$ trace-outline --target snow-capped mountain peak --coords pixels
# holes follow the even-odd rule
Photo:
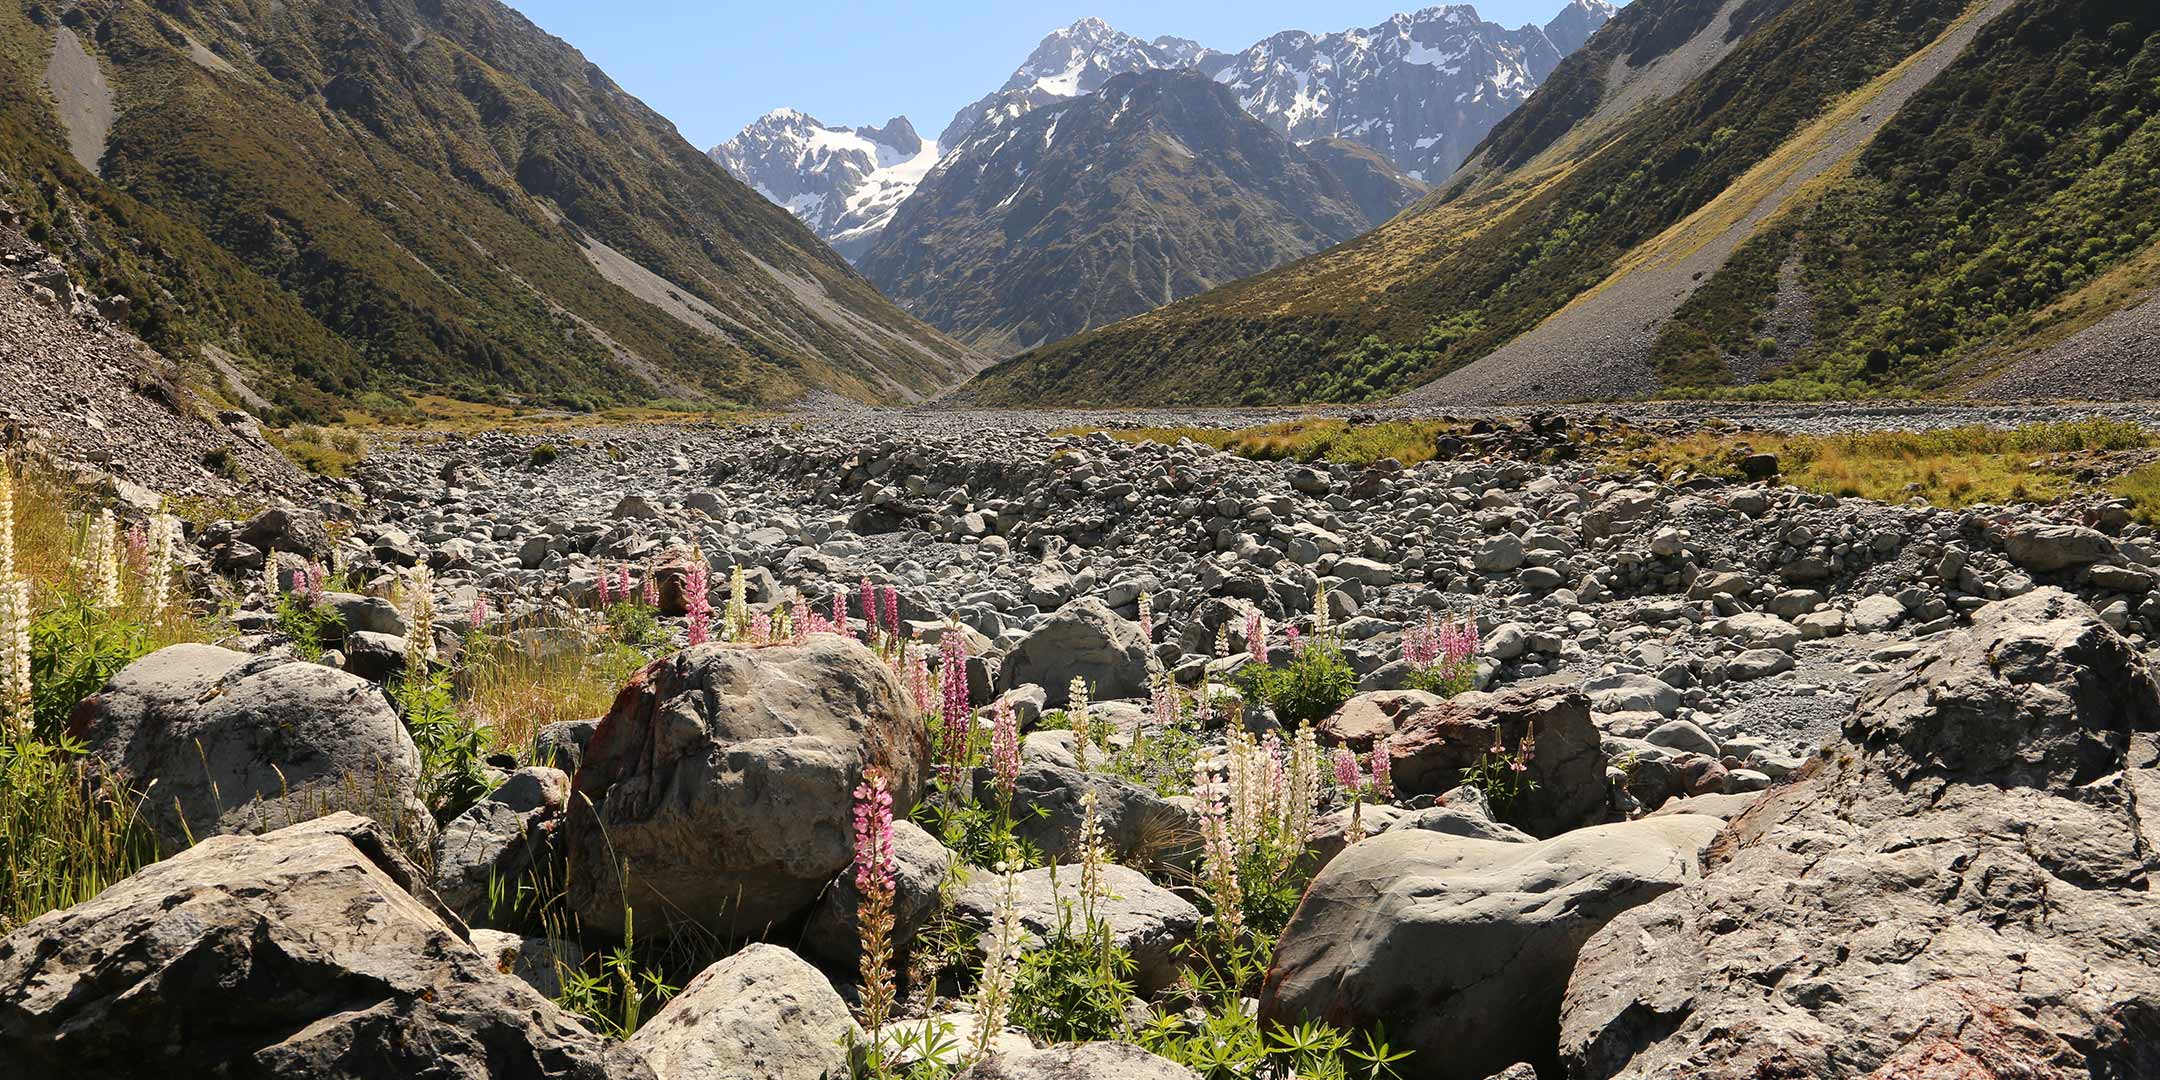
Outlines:
[[[712,157],[771,201],[784,206],[849,258],[860,253],[939,158],[938,145],[922,139],[906,117],[896,117],[881,126],[850,129],[830,126],[796,109],[781,107],[753,122],[734,138],[711,151]]]
[[[938,160],[1042,107],[1091,94],[1119,75],[1158,69],[1194,69],[1228,87],[1246,111],[1297,144],[1338,138],[1377,153],[1414,178],[1434,184],[1447,177],[1490,128],[1527,98],[1554,68],[1617,12],[1610,0],[1569,0],[1551,22],[1511,30],[1486,21],[1468,4],[1438,6],[1392,16],[1376,25],[1321,35],[1294,30],[1276,34],[1238,53],[1220,52],[1189,40],[1165,36],[1147,42],[1090,16],[1047,34],[998,90],[960,110],[934,143],[924,141],[902,117],[881,128],[833,128],[793,109],[776,109],[711,153],[734,173],[795,213],[851,260],[860,256]]]

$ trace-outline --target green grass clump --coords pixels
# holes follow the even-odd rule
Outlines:
[[[1391,458],[1408,467],[1434,459],[1436,439],[1442,434],[1463,429],[1463,425],[1442,421],[1392,421],[1370,424],[1355,424],[1339,419],[1300,419],[1241,429],[1170,427],[1119,429],[1068,428],[1060,434],[1084,434],[1098,430],[1126,442],[1151,441],[1168,444],[1184,439],[1257,460],[1323,462],[1363,467]]]
[[[2159,447],[2160,438],[2135,423],[2095,418],[2076,421],[2033,424],[2006,430],[1973,424],[1925,432],[1885,431],[1833,436],[1783,436],[1752,434],[1744,439],[1721,432],[1702,432],[1680,439],[1627,446],[1620,457],[1650,464],[1665,473],[1682,468],[1708,475],[1738,478],[1738,461],[1744,450],[1777,454],[1783,469],[1783,482],[1813,492],[1896,503],[1915,497],[1946,507],[2058,499],[2078,491],[2074,465],[2092,456]]]

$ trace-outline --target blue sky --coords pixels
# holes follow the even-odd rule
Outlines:
[[[927,138],[934,138],[957,109],[998,87],[1048,31],[1092,14],[1142,39],[1170,34],[1231,51],[1287,28],[1323,32],[1371,25],[1412,6],[1380,0],[1053,0],[1038,2],[775,0],[615,0],[506,0],[540,26],[578,48],[624,87],[673,121],[693,144],[708,149],[775,106],[793,106],[836,126],[876,125],[895,115],[907,114]],[[1485,18],[1510,27],[1549,20],[1567,0],[1488,0],[1474,4]]]

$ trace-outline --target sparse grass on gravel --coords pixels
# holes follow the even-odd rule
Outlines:
[[[1738,477],[1740,458],[1747,452],[1772,453],[1780,458],[1784,482],[1808,491],[1894,503],[1917,497],[1945,507],[2058,499],[2080,491],[2077,473],[2104,455],[2155,447],[2160,439],[2137,424],[2097,418],[2079,421],[2036,424],[2008,430],[1971,425],[1926,432],[1889,431],[1830,436],[1739,435],[1708,431],[1673,440],[1633,443],[1615,456],[1615,463],[1647,463],[1666,473],[1683,468],[1708,475]],[[2160,508],[2160,474],[2155,474],[2150,504]]]

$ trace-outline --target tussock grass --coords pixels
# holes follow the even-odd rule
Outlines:
[[[1435,439],[1442,433],[1463,430],[1462,425],[1440,421],[1393,421],[1358,426],[1337,419],[1301,419],[1242,429],[1167,427],[1128,429],[1073,428],[1058,434],[1089,434],[1098,430],[1122,441],[1174,444],[1181,438],[1256,460],[1316,462],[1366,466],[1390,457],[1407,466],[1433,460]]]
[[[581,647],[557,647],[545,641],[548,635],[577,633],[569,629],[537,629],[481,638],[468,645],[456,680],[462,713],[487,729],[495,748],[525,757],[540,729],[554,722],[587,719],[605,715],[627,681],[652,659],[645,651],[604,637]]]
[[[1835,436],[1739,436],[1707,431],[1680,439],[1633,446],[1620,455],[1624,460],[1648,463],[1667,473],[1682,468],[1709,475],[1739,477],[1738,461],[1745,451],[1774,453],[1780,458],[1785,483],[1813,492],[1897,503],[1915,497],[1946,507],[2058,499],[2079,490],[2072,459],[2081,464],[2096,455],[2159,447],[2160,438],[2133,423],[2097,418],[2079,421],[2036,424],[2008,430],[1971,425],[1926,432],[1875,432]],[[2160,497],[2160,473],[2155,473],[2155,495]]]

